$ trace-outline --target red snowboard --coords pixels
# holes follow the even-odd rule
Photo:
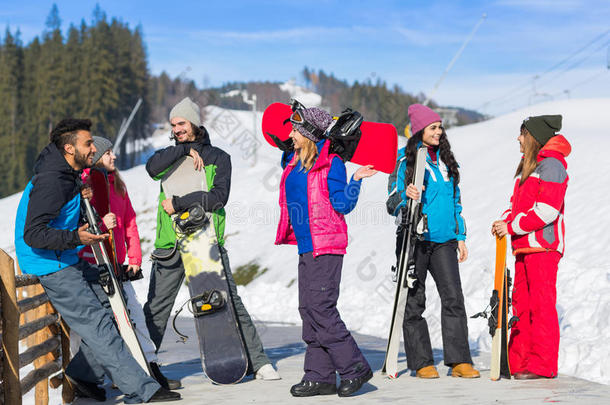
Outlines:
[[[390,174],[394,169],[396,163],[397,153],[397,132],[393,124],[371,122],[363,121],[360,128],[362,134],[355,152],[350,161],[360,165],[373,165],[374,169]],[[267,142],[272,146],[276,147],[276,145],[268,134],[272,134],[283,141],[287,139],[292,129],[292,124],[288,121],[284,123],[292,114],[292,110],[290,105],[281,103],[273,103],[265,109],[262,120],[262,132]]]

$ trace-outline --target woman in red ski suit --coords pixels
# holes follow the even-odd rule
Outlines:
[[[555,133],[561,129],[561,114],[529,117],[523,122],[518,139],[523,157],[516,173],[516,179],[510,207],[503,215],[501,220],[495,221],[492,226],[492,234],[501,237],[510,233],[515,263],[515,277],[512,300],[514,313],[519,319],[512,328],[509,344],[509,361],[512,374],[518,379],[552,378],[557,376],[559,341],[560,336],[556,304],[556,284],[558,265],[564,251],[564,200],[568,182],[566,158],[571,150],[570,143],[561,135]]]

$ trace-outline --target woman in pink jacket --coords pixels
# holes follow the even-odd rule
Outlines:
[[[504,214],[501,220],[495,221],[492,226],[492,234],[501,237],[510,233],[513,253],[515,257],[515,280],[513,290],[513,312],[519,319],[512,328],[509,344],[509,359],[511,371],[517,379],[553,378],[557,376],[559,341],[560,335],[556,304],[556,284],[558,265],[564,251],[564,200],[568,182],[566,157],[570,154],[571,146],[562,135],[556,134],[561,128],[562,115],[547,115],[528,118],[523,122],[518,139],[523,156],[516,172],[516,179],[510,207]]]
[[[356,206],[362,178],[369,177],[376,173],[371,166],[359,167],[348,184],[345,166],[341,158],[330,152],[330,143],[323,134],[332,121],[332,117],[323,109],[298,106],[290,118],[293,128],[288,141],[275,141],[284,152],[282,161],[283,171],[280,184],[280,203],[281,214],[275,244],[293,244],[298,246],[299,259],[298,270],[299,310],[302,321],[302,337],[307,345],[304,368],[305,374],[301,382],[291,387],[291,394],[298,397],[337,394],[341,396],[349,396],[359,390],[362,385],[372,377],[371,369],[342,320],[336,306],[338,300],[343,258],[347,244],[347,225],[343,217]],[[342,381],[337,389],[336,383],[336,372]]]
[[[131,203],[126,187],[115,165],[116,157],[112,150],[113,143],[105,138],[94,136],[94,141],[97,151],[93,158],[94,169],[85,169],[82,174],[83,183],[92,185],[93,195],[90,202],[98,212],[109,211],[104,217],[102,228],[113,230],[114,244],[118,263],[123,264],[128,256],[128,263],[122,285],[128,311],[135,325],[137,337],[156,380],[166,389],[175,389],[180,387],[180,382],[176,380],[168,380],[161,372],[157,363],[157,358],[154,344],[150,338],[146,325],[142,307],[137,299],[136,293],[130,281],[142,278],[141,271],[142,255],[138,230],[136,222],[136,215]],[[100,201],[99,197],[104,190],[98,190],[97,187],[106,187],[106,183],[102,185],[90,182],[90,170],[101,170],[107,172],[108,186],[108,196],[110,207],[101,207],[105,202]],[[80,253],[80,257],[92,263],[96,263],[91,247],[87,246]]]

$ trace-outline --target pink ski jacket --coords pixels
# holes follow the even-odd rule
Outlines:
[[[563,255],[565,231],[564,218],[564,200],[569,178],[567,174],[567,165],[565,158],[571,153],[571,147],[568,141],[561,135],[556,135],[550,139],[540,151],[537,157],[538,165],[532,174],[520,185],[520,176],[516,179],[510,207],[501,217],[508,224],[508,231],[511,236],[513,254],[549,251],[556,251]]]
[[[139,234],[136,222],[136,215],[128,195],[122,196],[115,191],[114,184],[114,173],[108,173],[109,185],[110,211],[116,215],[117,225],[114,229],[114,238],[118,262],[124,263],[126,255],[128,256],[130,265],[136,265],[140,266],[142,262],[142,255]],[[80,251],[80,256],[91,263],[95,263],[95,259],[91,247],[87,246]],[[88,180],[90,169],[85,169],[81,177],[85,184]],[[99,211],[98,206],[99,202],[95,199],[95,188],[91,201],[92,205]],[[106,229],[103,223],[102,228]]]
[[[326,141],[314,165],[307,175],[308,204],[310,227],[313,246],[313,257],[325,254],[345,254],[348,241],[347,232],[347,225],[343,215],[334,210],[329,198],[328,181],[328,174],[330,170],[332,160],[337,154],[329,154],[330,143]],[[285,182],[293,168],[297,157],[296,153],[290,164],[286,166],[281,177],[279,203],[281,212],[277,232],[275,244],[297,244],[293,229],[290,222],[286,198]]]

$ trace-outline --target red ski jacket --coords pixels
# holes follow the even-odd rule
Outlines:
[[[139,234],[136,222],[136,215],[131,203],[129,196],[126,191],[125,196],[122,196],[115,191],[114,184],[114,174],[109,172],[108,177],[110,184],[109,190],[110,206],[111,211],[116,215],[117,226],[114,229],[114,240],[116,249],[117,259],[122,265],[128,255],[130,265],[136,265],[140,266],[142,262],[142,255]],[[94,256],[90,246],[87,246],[79,252],[81,257],[91,263],[95,263]],[[81,176],[84,183],[87,183],[89,175],[90,169],[85,169]],[[97,209],[101,209],[98,206],[99,202],[95,200],[95,190],[93,190],[93,196],[91,203]],[[102,221],[101,226],[105,232],[106,229]]]
[[[561,135],[556,135],[550,139],[537,155],[538,165],[532,174],[520,185],[520,176],[516,179],[510,207],[501,217],[508,224],[508,231],[511,236],[513,254],[549,251],[556,251],[563,255],[565,230],[564,221],[564,200],[569,178],[567,174],[567,165],[565,158],[571,153],[571,147],[568,141]]]

